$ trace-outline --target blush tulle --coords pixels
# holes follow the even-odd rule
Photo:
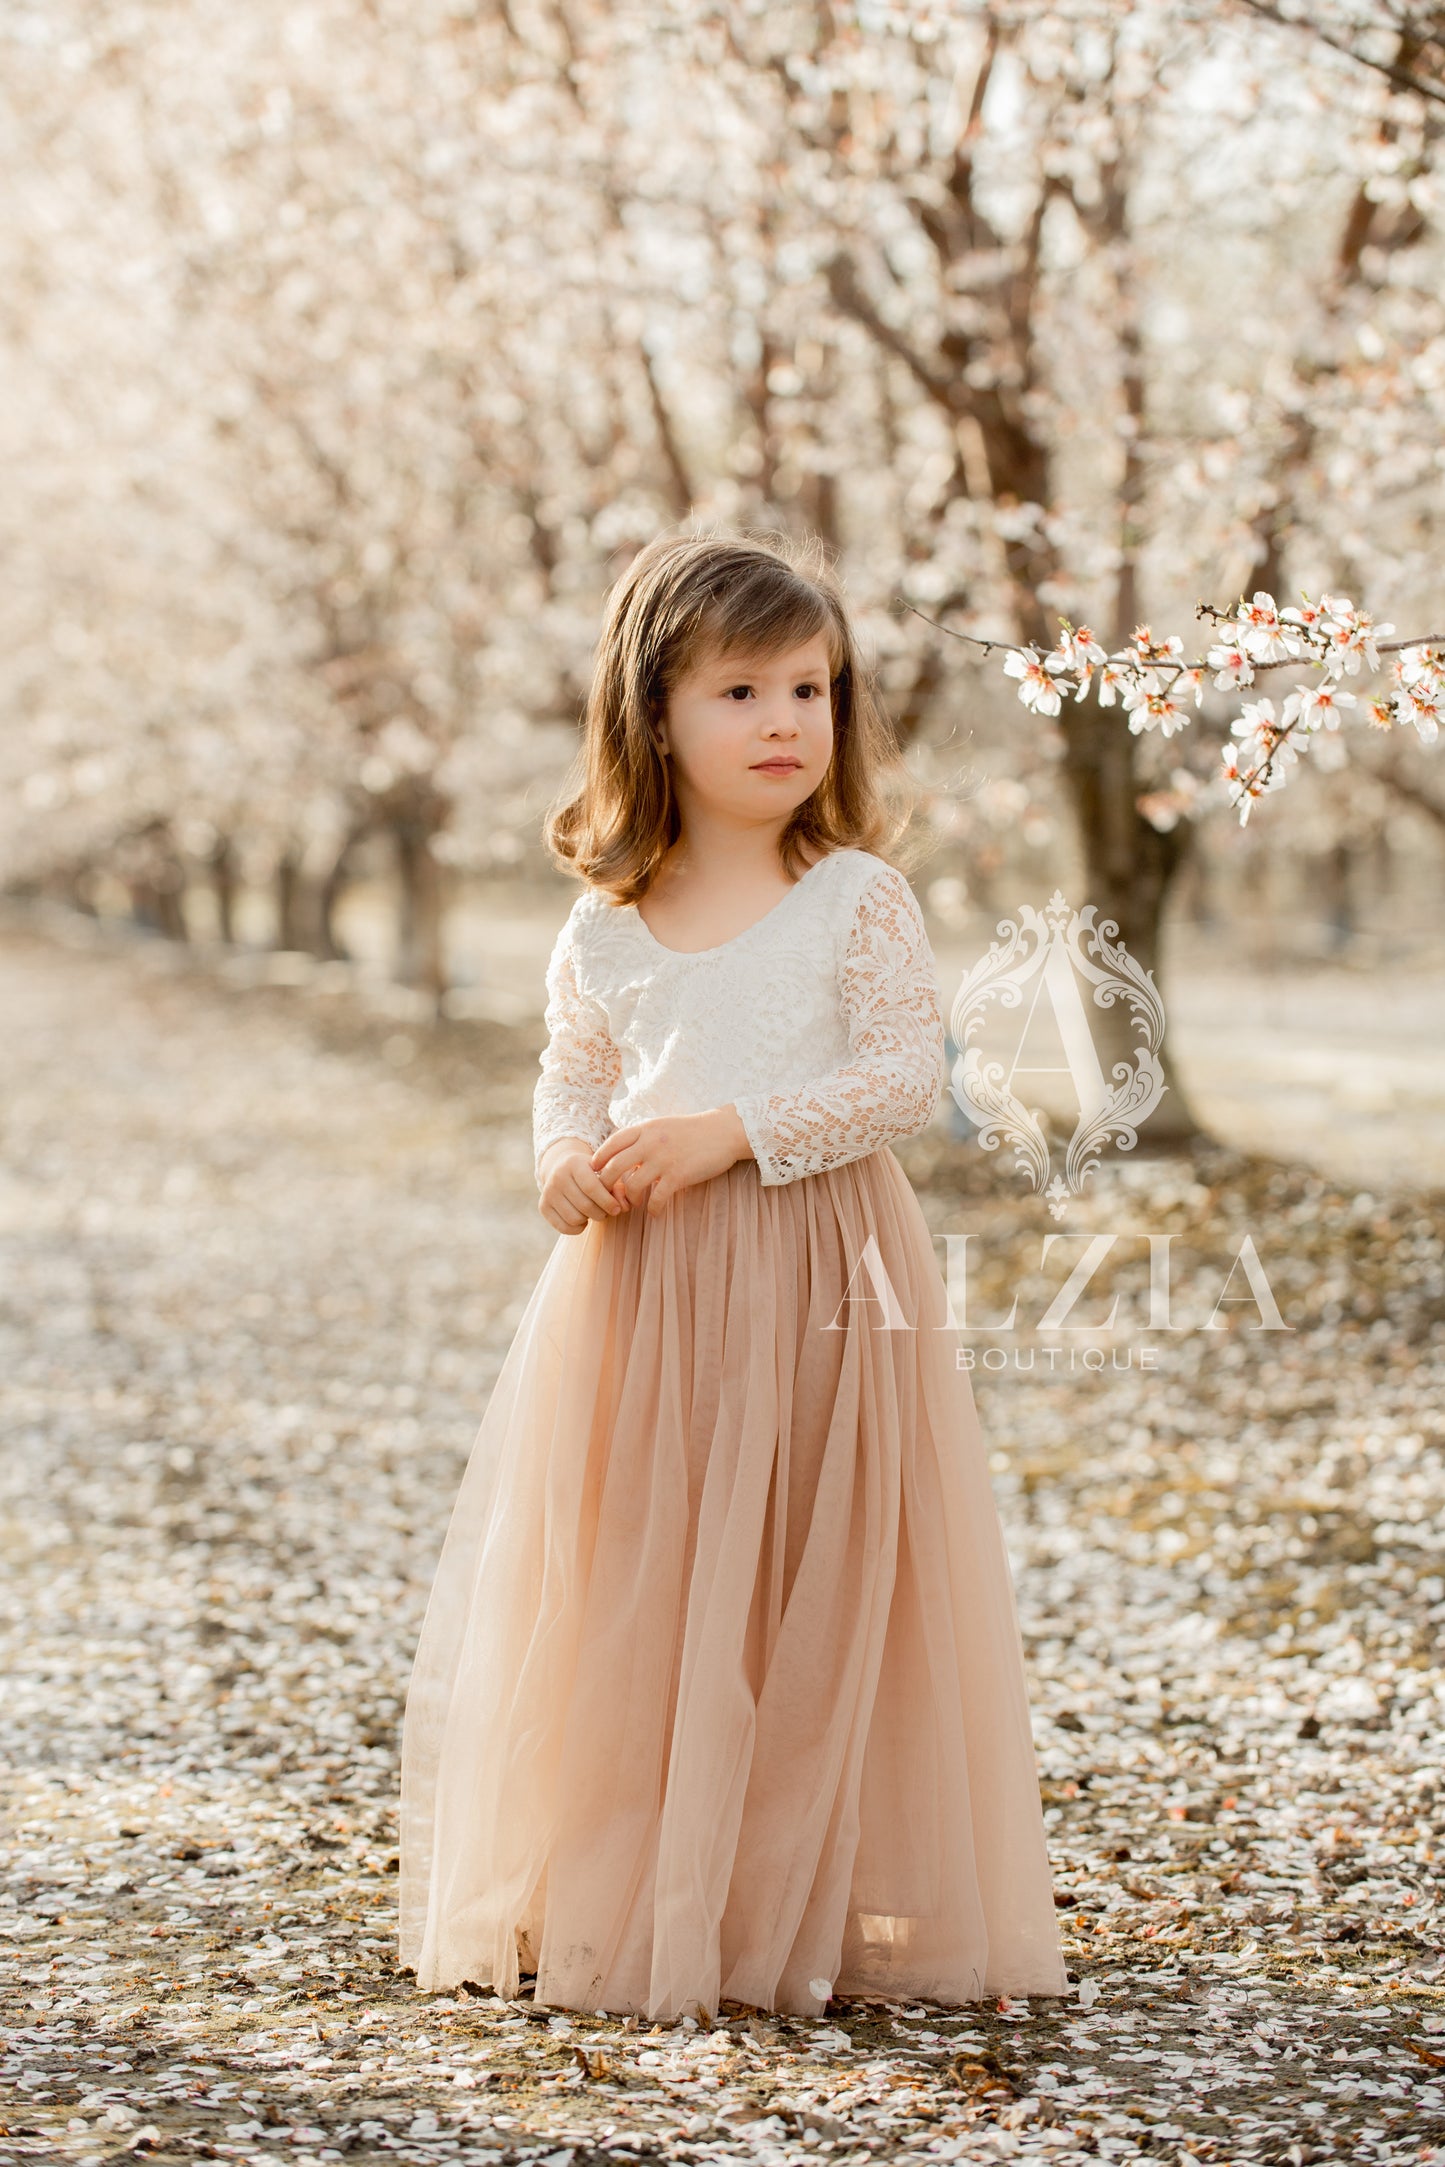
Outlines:
[[[638,1209],[557,1239],[526,1307],[486,1409],[455,1507],[420,1636],[403,1726],[400,1955],[426,1990],[471,1983],[511,1996],[531,1970],[538,2004],[672,2017],[738,2003],[816,2014],[830,1989],[968,2002],[989,1994],[1065,1993],[1012,1586],[969,1381],[925,1218],[898,1160],[885,1148],[815,1177],[765,1188],[751,1159],[681,1193],[655,1218]]]

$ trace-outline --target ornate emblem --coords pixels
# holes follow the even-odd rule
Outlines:
[[[992,1151],[1009,1142],[1034,1191],[1046,1195],[1053,1218],[1063,1219],[1069,1196],[1079,1194],[1108,1143],[1129,1151],[1137,1142],[1137,1131],[1167,1088],[1158,1054],[1164,1035],[1164,1010],[1152,976],[1130,957],[1112,920],[1096,925],[1093,904],[1075,913],[1057,889],[1042,915],[1028,904],[1019,908],[1020,925],[1005,919],[995,929],[1001,937],[965,976],[951,1010],[951,1032],[959,1054],[951,1072],[950,1089],[956,1101],[978,1124],[980,1146]],[[1051,1005],[1078,1100],[1078,1120],[1068,1144],[1062,1172],[1053,1172],[1043,1110],[1023,1104],[999,1061],[986,1062],[977,1040],[993,1002],[1003,1009],[1021,1008],[1031,985],[1030,1018],[1042,997]],[[1102,1010],[1126,1002],[1142,1043],[1104,1079],[1080,985],[1092,987],[1092,1005]]]

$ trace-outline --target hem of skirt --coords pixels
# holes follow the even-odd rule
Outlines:
[[[1062,1961],[1044,1974],[1031,1968],[986,1975],[971,1993],[937,1987],[902,1974],[886,1980],[853,1981],[840,1976],[828,1997],[811,1997],[806,2004],[780,1999],[754,2001],[732,1996],[720,1997],[718,2006],[752,2009],[766,2014],[817,2017],[829,2002],[914,2000],[940,2009],[975,2008],[995,1998],[1071,1998],[1075,1990]],[[680,1997],[674,2009],[653,2009],[645,1999],[569,1999],[557,1994],[536,1992],[537,1973],[519,1969],[518,1983],[509,1992],[460,1968],[455,1977],[441,1975],[433,1968],[425,1983],[416,1978],[417,1993],[446,1994],[462,1990],[498,1996],[510,2002],[525,1998],[537,2007],[589,2014],[636,2015],[667,2023],[688,2015],[715,2018],[719,2008],[696,1996]]]

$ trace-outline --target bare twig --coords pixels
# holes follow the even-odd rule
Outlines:
[[[1240,4],[1257,16],[1283,27],[1300,31],[1313,37],[1362,66],[1382,74],[1398,88],[1434,102],[1445,104],[1445,87],[1414,74],[1397,63],[1372,57],[1314,20],[1303,17],[1287,15],[1269,0],[1240,0]]]
[[[897,606],[909,611],[948,636],[978,646],[985,654],[996,648],[1006,652],[1027,653],[1030,649],[1018,643],[965,633],[940,623],[900,596]],[[1381,654],[1402,651],[1409,648],[1445,646],[1445,632],[1397,640],[1374,642],[1375,651]],[[1146,661],[1141,658],[1139,666],[1158,674],[1167,672],[1176,675],[1193,669],[1208,670],[1213,666],[1204,658],[1192,663],[1181,661]],[[1316,666],[1319,659],[1306,653],[1269,661],[1253,661],[1252,668],[1255,675],[1281,668]]]

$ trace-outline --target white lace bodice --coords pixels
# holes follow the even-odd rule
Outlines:
[[[534,1155],[563,1134],[598,1144],[615,1130],[649,1118],[735,1104],[767,1186],[836,1168],[924,1127],[935,1112],[943,1079],[944,1039],[937,969],[914,891],[898,869],[870,853],[848,847],[821,859],[754,925],[720,946],[689,954],[659,944],[634,905],[617,905],[595,888],[579,895],[557,939],[547,973],[547,1044],[534,1097]]]

